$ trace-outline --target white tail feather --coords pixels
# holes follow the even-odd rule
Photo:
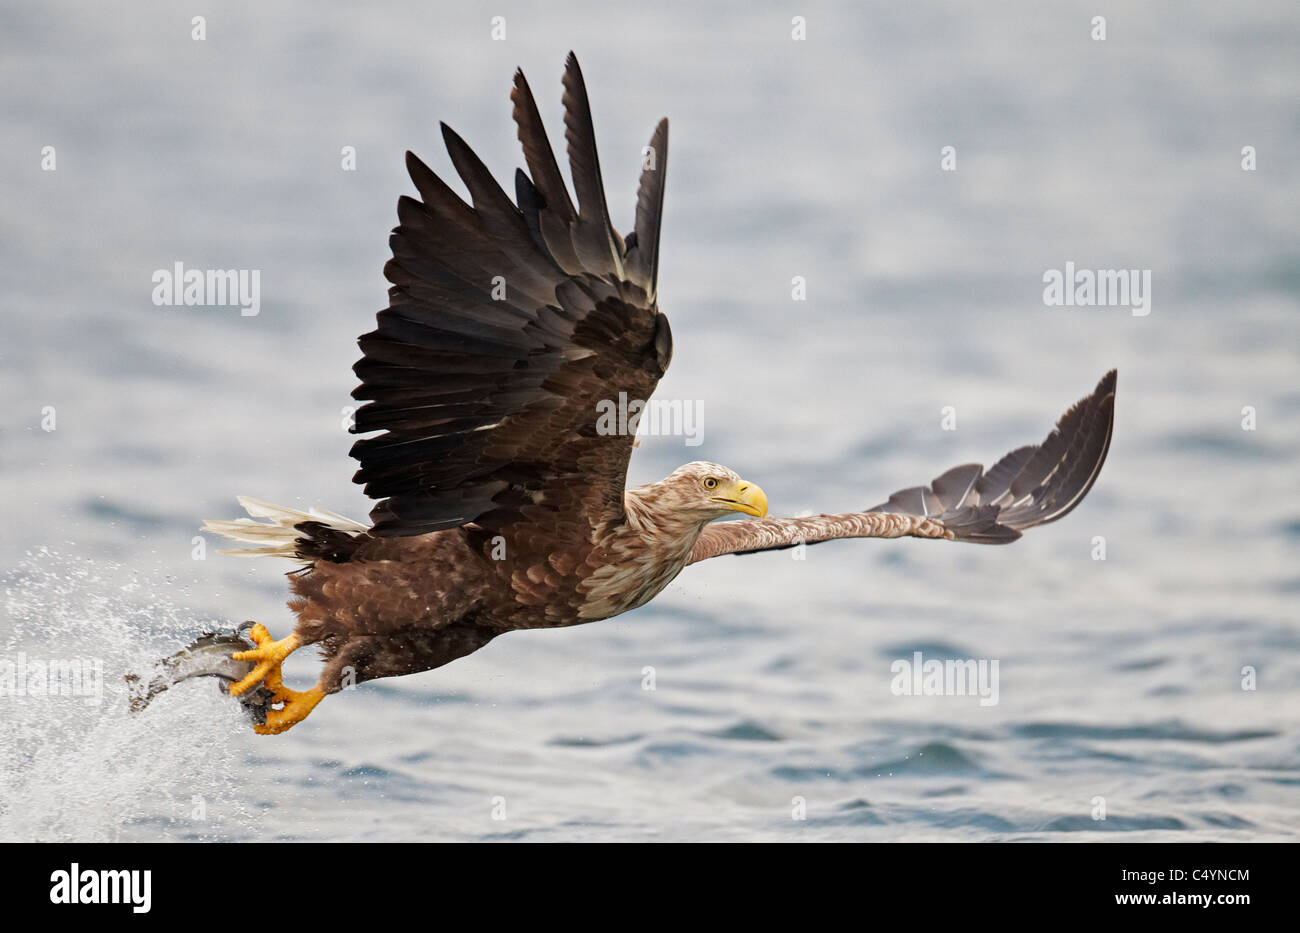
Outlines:
[[[239,556],[277,556],[312,563],[297,556],[297,544],[300,534],[294,526],[305,521],[319,522],[333,529],[351,534],[367,532],[369,527],[333,512],[313,507],[308,512],[279,506],[249,497],[239,496],[238,501],[251,518],[241,518],[234,520],[207,520],[200,530],[238,541],[253,544],[257,547],[222,550],[217,553]]]

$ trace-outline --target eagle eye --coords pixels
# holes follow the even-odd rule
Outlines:
[[[718,482],[717,478],[711,476],[704,479],[703,484],[705,488],[710,490],[714,489],[718,486]]]

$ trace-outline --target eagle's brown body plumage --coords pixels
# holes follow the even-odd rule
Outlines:
[[[645,604],[667,586],[690,561],[695,544],[710,518],[671,508],[672,490],[664,484],[652,484],[627,491],[622,519],[571,530],[569,536],[543,535],[535,529],[513,540],[472,525],[411,537],[357,536],[346,561],[317,560],[290,578],[296,597],[290,604],[299,620],[296,631],[305,643],[319,643],[327,660],[321,683],[328,693],[348,684],[431,669],[479,648],[502,631],[561,627],[609,618]],[[716,464],[701,464],[690,472],[730,473]]]
[[[625,237],[615,231],[606,206],[586,89],[576,60],[570,53],[564,77],[565,138],[577,204],[572,203],[524,75],[517,71],[511,100],[528,171],[517,170],[513,202],[456,132],[442,126],[449,157],[471,197],[468,205],[411,152],[406,164],[421,199],[401,197],[386,270],[390,302],[360,343],[355,434],[356,479],[377,502],[369,526],[316,510],[307,513],[242,499],[253,519],[208,523],[206,529],[259,546],[234,553],[288,556],[306,565],[292,576],[296,633],[278,642],[254,628],[256,669],[230,690],[237,695],[260,682],[284,703],[258,731],[280,732],[304,718],[322,697],[353,683],[427,670],[464,656],[507,630],[568,626],[615,616],[649,602],[689,563],[719,555],[790,547],[847,537],[918,537],[1003,544],[1072,510],[1090,489],[1107,455],[1113,420],[1115,373],[1065,415],[1043,444],[1018,448],[985,473],[977,464],[958,467],[871,510],[795,519],[767,519],[764,492],[717,463],[689,463],[659,483],[624,489],[636,429],[608,431],[599,407],[614,398],[647,402],[672,359],[672,334],[656,302],[668,123],[661,120],[644,151],[634,227]],[[278,665],[302,644],[318,644],[327,661],[319,685],[302,693],[282,687]],[[709,525],[738,512],[761,520]]]

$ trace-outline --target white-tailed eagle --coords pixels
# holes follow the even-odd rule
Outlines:
[[[278,703],[257,731],[278,733],[301,721],[323,697],[350,683],[428,670],[469,654],[505,631],[566,626],[613,617],[652,600],[686,565],[723,554],[741,554],[852,537],[917,537],[1000,545],[1070,512],[1092,488],[1106,457],[1112,432],[1116,377],[1113,371],[1065,414],[1042,444],[1018,448],[986,471],[974,463],[949,469],[928,485],[902,490],[876,508],[803,518],[769,518],[761,487],[714,463],[690,462],[659,483],[624,488],[635,432],[602,432],[600,402],[613,399],[648,400],[672,358],[671,331],[655,300],[669,135],[666,119],[654,128],[639,185],[633,229],[620,236],[606,207],[587,93],[577,60],[570,53],[564,75],[565,140],[576,201],[569,194],[523,73],[516,72],[511,99],[527,169],[515,172],[513,201],[459,135],[441,127],[450,159],[472,198],[467,204],[409,151],[406,164],[420,198],[400,197],[388,264],[389,301],[374,330],[360,337],[355,434],[356,479],[377,502],[366,525],[323,511],[302,512],[242,498],[251,518],[208,522],[205,529],[254,545],[231,553],[281,555],[305,565],[291,575],[297,629],[279,642],[255,626],[256,648],[235,656],[257,666],[230,691],[270,690]],[[281,682],[280,664],[293,649],[315,644],[326,660],[316,687],[292,691]],[[710,525],[738,512],[752,519]]]

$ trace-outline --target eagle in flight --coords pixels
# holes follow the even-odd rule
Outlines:
[[[1093,486],[1106,457],[1112,433],[1116,372],[1106,374],[1093,393],[1069,409],[1043,443],[1014,449],[986,471],[977,463],[958,466],[871,509],[801,518],[768,518],[764,490],[720,464],[689,462],[658,483],[624,488],[636,431],[610,432],[599,403],[622,397],[647,402],[670,363],[673,342],[667,319],[657,306],[657,278],[668,144],[668,121],[659,122],[645,151],[632,231],[620,236],[607,211],[586,87],[576,57],[569,53],[563,80],[565,138],[576,202],[571,200],[524,74],[516,71],[511,100],[528,171],[516,170],[513,202],[466,143],[444,123],[441,131],[452,163],[471,196],[469,205],[410,151],[406,166],[421,199],[402,196],[385,274],[392,287],[375,329],[361,337],[355,422],[356,480],[376,503],[368,526],[322,510],[300,511],[241,497],[250,518],[208,522],[203,529],[255,546],[225,553],[284,556],[306,565],[290,574],[296,631],[277,641],[259,624],[251,633],[257,647],[234,656],[256,666],[229,690],[236,697],[260,685],[276,698],[259,733],[281,733],[305,718],[324,697],[350,684],[433,669],[474,652],[505,631],[574,625],[613,617],[648,603],[689,564],[706,559],[847,538],[926,538],[1002,545],[1073,510]],[[326,662],[315,687],[293,691],[281,681],[281,662],[297,648],[315,644]],[[748,520],[709,524],[740,512]]]

